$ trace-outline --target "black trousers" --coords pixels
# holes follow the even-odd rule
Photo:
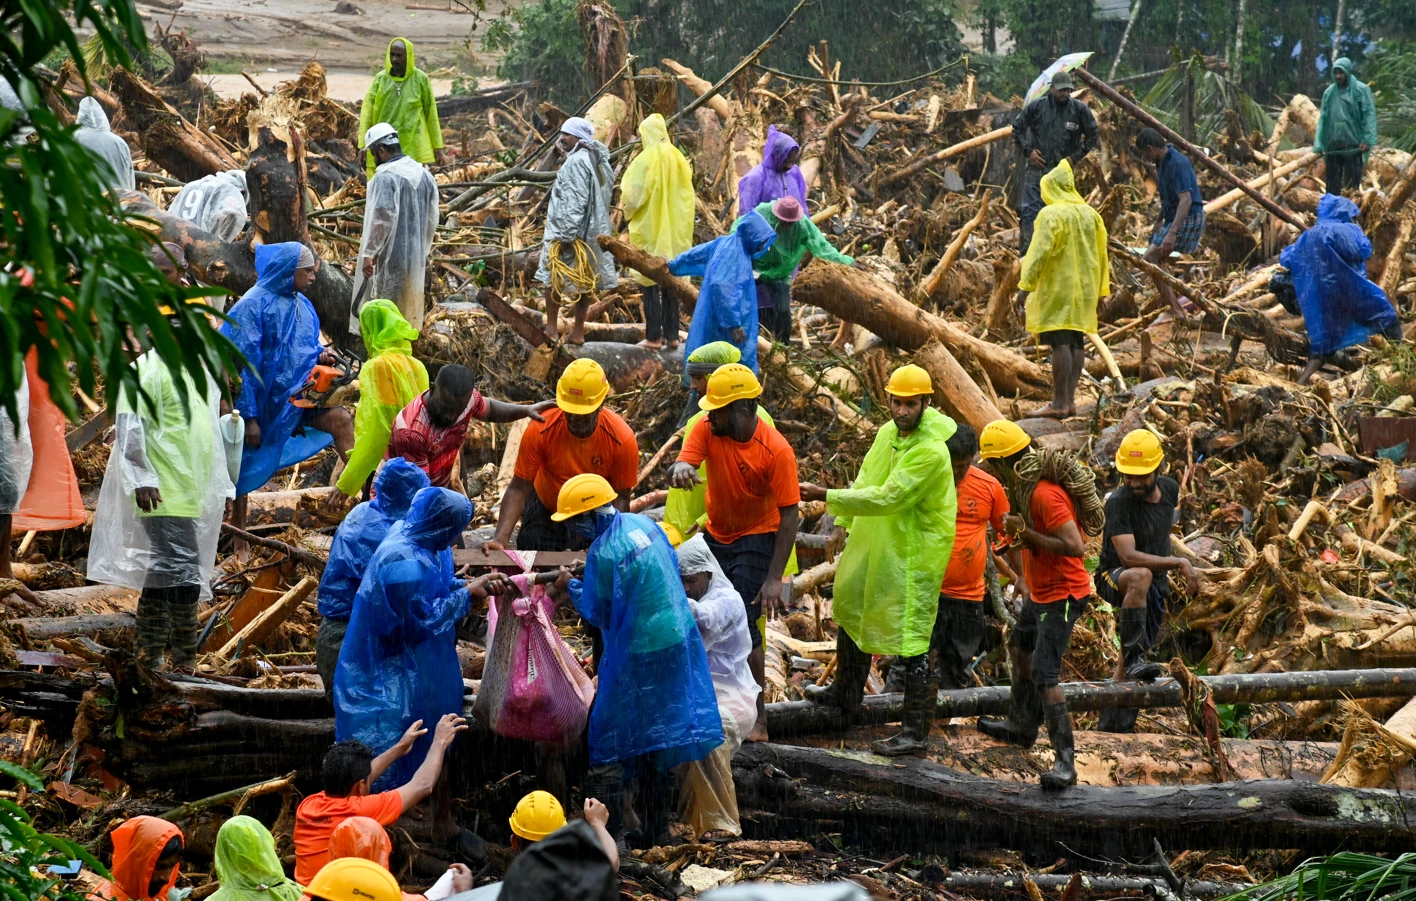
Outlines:
[[[663,291],[659,285],[643,286],[641,292],[641,302],[645,313],[646,329],[646,340],[677,342],[679,327],[679,303],[676,297]]]
[[[1326,190],[1328,194],[1340,194],[1349,189],[1360,189],[1364,167],[1363,154],[1358,151],[1348,153],[1328,153],[1324,155],[1326,170]]]
[[[932,636],[932,645],[936,655],[935,674],[944,689],[960,689],[974,686],[967,668],[983,647],[986,628],[983,602],[964,600],[941,595],[939,599],[939,608]]]

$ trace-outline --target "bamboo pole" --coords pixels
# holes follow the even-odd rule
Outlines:
[[[1255,190],[1267,187],[1276,179],[1284,177],[1321,159],[1321,154],[1310,152],[1248,182],[1248,187]],[[1247,192],[1236,188],[1204,204],[1204,212],[1209,215],[1226,208],[1241,199]]]

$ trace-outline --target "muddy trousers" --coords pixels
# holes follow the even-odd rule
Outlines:
[[[902,723],[905,729],[921,736],[928,735],[934,720],[937,688],[927,652],[916,656],[900,657],[897,665],[904,668],[904,704]],[[843,629],[837,632],[837,666],[832,691],[827,697],[847,715],[858,708],[863,700],[865,684],[870,669],[871,655],[861,650]]]
[[[200,595],[200,585],[180,585],[163,588],[144,588],[138,601],[135,630],[135,648],[146,660],[149,666],[156,668],[162,664],[165,650],[171,648],[173,665],[177,667],[192,666],[196,661],[199,627],[197,608]]]

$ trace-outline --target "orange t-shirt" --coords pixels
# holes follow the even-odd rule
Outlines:
[[[1022,556],[1025,580],[1033,601],[1040,604],[1054,603],[1071,597],[1081,599],[1089,598],[1093,591],[1091,578],[1085,567],[1083,558],[1062,556],[1030,547],[1024,547]],[[1034,491],[1030,505],[1033,529],[1050,535],[1068,522],[1077,520],[1072,499],[1060,485],[1047,480],[1041,480]]]
[[[566,481],[578,474],[593,473],[603,476],[617,492],[626,492],[636,484],[639,464],[639,449],[634,432],[617,413],[602,407],[595,432],[587,439],[576,438],[570,433],[563,411],[557,408],[544,413],[544,423],[531,422],[523,435],[514,472],[514,476],[533,482],[540,501],[550,511],[556,511],[559,492]]]
[[[346,819],[357,816],[369,817],[386,827],[398,820],[403,811],[401,794],[396,790],[371,795],[333,798],[322,792],[308,796],[297,808],[293,837],[296,854],[295,881],[301,885],[307,885],[330,859],[329,847],[331,835],[335,828]]]
[[[972,464],[957,487],[958,502],[955,538],[951,557],[942,583],[941,594],[951,598],[980,602],[986,597],[984,579],[988,556],[987,526],[991,523],[996,534],[1003,535],[1003,517],[1009,510],[1009,503],[1002,485],[996,478]]]
[[[706,462],[707,488],[705,503],[708,517],[707,531],[715,541],[728,544],[743,536],[776,531],[780,523],[779,507],[798,504],[801,498],[794,450],[777,430],[759,419],[752,437],[746,442],[713,435],[709,419],[704,416],[689,434],[678,461],[697,467]]]

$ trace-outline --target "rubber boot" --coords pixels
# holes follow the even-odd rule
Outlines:
[[[168,606],[169,588],[145,588],[141,593],[137,607],[134,637],[134,644],[137,655],[150,669],[157,670],[163,667],[170,628],[170,618]]]
[[[980,731],[994,739],[1027,748],[1032,747],[1036,741],[1042,716],[1042,697],[1030,678],[1013,681],[1010,694],[1010,711],[1006,719],[980,717],[977,726]]]
[[[672,783],[670,775],[652,768],[642,761],[638,794],[641,800],[641,827],[639,831],[641,840],[647,847],[660,847],[674,844],[669,828],[672,796]]]
[[[838,634],[837,666],[834,679],[829,686],[806,686],[805,692],[806,698],[814,703],[838,708],[848,723],[863,701],[865,683],[869,673],[870,656],[859,649],[851,638],[842,630]]]
[[[1118,631],[1122,647],[1123,671],[1128,679],[1151,682],[1165,673],[1165,668],[1160,664],[1143,659],[1147,649],[1147,610],[1143,607],[1122,607],[1118,613]],[[1133,733],[1139,712],[1139,708],[1122,708],[1104,711],[1098,720],[1097,731],[1112,733]]]
[[[1076,784],[1077,778],[1072,720],[1067,706],[1065,702],[1046,705],[1046,722],[1049,738],[1055,753],[1055,761],[1053,769],[1041,776],[1041,785],[1046,790],[1059,790]]]
[[[922,756],[928,751],[928,736],[933,723],[937,699],[937,693],[930,672],[928,653],[914,657],[902,659],[897,666],[904,671],[904,703],[902,731],[891,738],[873,742],[872,747],[876,753],[887,757]]]

